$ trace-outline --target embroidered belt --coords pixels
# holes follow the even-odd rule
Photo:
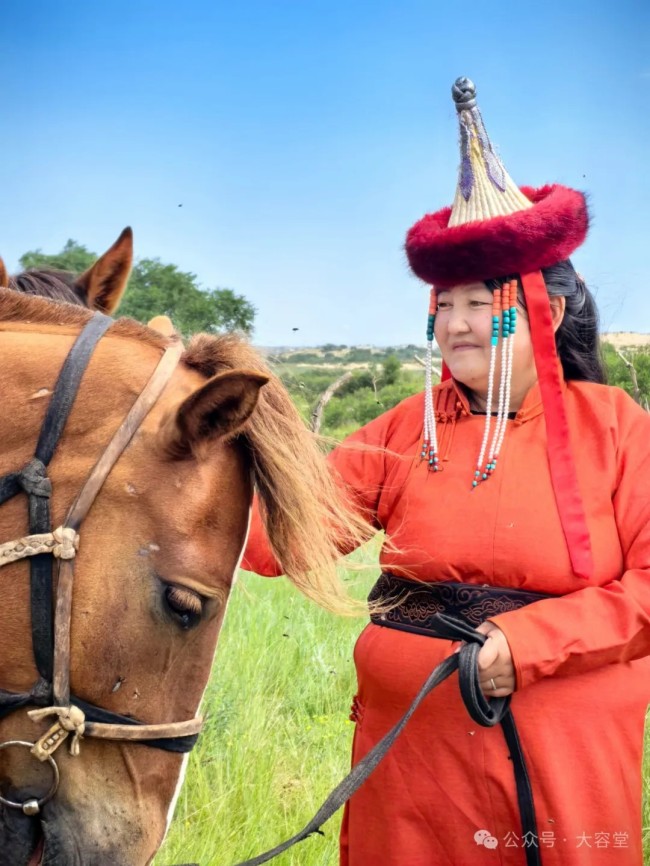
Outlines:
[[[368,597],[369,602],[381,602],[396,605],[389,610],[380,614],[372,613],[370,618],[375,624],[424,635],[437,636],[436,617],[441,613],[460,619],[475,628],[489,618],[505,612],[519,609],[527,605],[552,596],[545,594],[503,587],[452,582],[423,583],[399,577],[389,573],[383,573],[373,587]]]

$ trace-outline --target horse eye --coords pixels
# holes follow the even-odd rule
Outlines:
[[[185,630],[195,627],[200,622],[202,614],[202,600],[196,593],[188,589],[177,586],[167,586],[164,591],[164,597],[167,608],[174,620]]]

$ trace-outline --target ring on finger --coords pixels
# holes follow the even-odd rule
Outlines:
[[[491,688],[493,691],[497,690],[497,686],[493,677],[492,679],[491,677],[490,682]]]

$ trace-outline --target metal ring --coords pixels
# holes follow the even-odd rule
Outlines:
[[[47,760],[52,769],[54,780],[49,790],[41,799],[31,798],[22,803],[10,800],[4,797],[0,793],[0,804],[23,811],[27,814],[37,814],[41,807],[47,803],[54,795],[58,789],[60,778],[58,766],[52,756],[48,756]],[[11,740],[0,744],[0,751],[10,746],[21,746],[32,749],[35,744],[27,741]],[[35,811],[26,811],[25,807],[29,805],[36,806]]]
[[[490,681],[491,687],[493,691],[497,690],[497,687],[494,678],[491,678]]]

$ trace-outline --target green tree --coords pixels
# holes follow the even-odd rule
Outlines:
[[[399,379],[401,367],[401,363],[395,354],[389,354],[383,362],[382,365],[382,385],[391,385],[396,383]]]
[[[614,346],[605,341],[602,345],[603,358],[606,366],[608,383],[622,388],[639,402],[642,406],[647,407],[650,402],[650,349],[646,347],[624,349],[619,353]]]
[[[51,255],[44,254],[40,249],[26,252],[19,260],[23,269],[36,268],[49,268],[72,272],[78,275],[84,272],[93,264],[97,257],[94,253],[90,251],[84,246],[69,238],[60,253]]]
[[[119,313],[146,322],[156,315],[168,315],[184,336],[199,332],[216,333],[224,331],[240,330],[248,334],[252,332],[255,313],[255,308],[242,296],[229,289],[202,290],[199,286],[195,275],[178,269],[176,265],[163,263],[158,259],[142,259],[135,265]]]
[[[199,332],[215,333],[238,330],[250,335],[253,329],[256,309],[245,297],[228,288],[202,289],[195,274],[181,271],[175,264],[165,264],[156,258],[139,260],[134,267],[124,296],[119,309],[120,315],[127,316],[146,322],[157,315],[169,315],[178,330],[185,336]],[[19,260],[23,268],[55,268],[80,274],[93,264],[98,257],[84,246],[70,239],[59,254],[47,255],[38,250],[26,252]]]

